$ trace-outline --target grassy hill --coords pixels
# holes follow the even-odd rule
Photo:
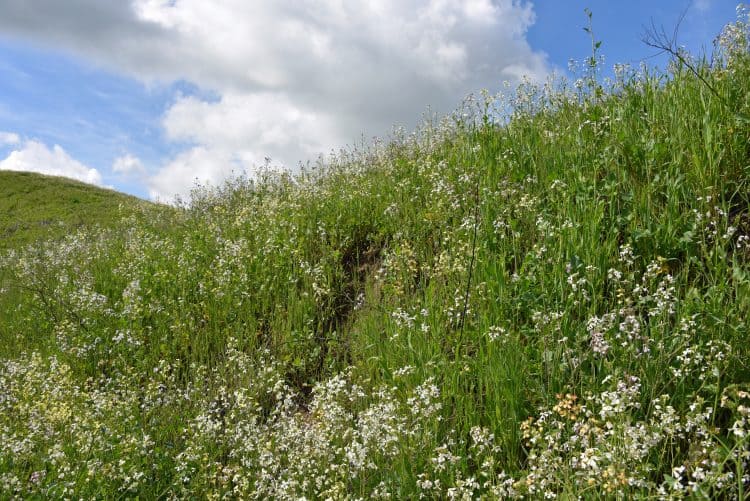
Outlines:
[[[100,225],[106,227],[110,226],[124,216],[147,204],[147,202],[118,192],[97,187],[66,178],[47,176],[26,172],[0,171],[0,249],[17,248],[43,238],[61,237],[79,227]]]
[[[471,101],[454,115],[387,144],[341,156],[315,170],[293,176],[270,173],[196,193],[187,213],[154,226],[149,218],[133,219],[120,231],[88,228],[1,258],[9,279],[1,294],[12,298],[0,321],[0,497],[163,498],[239,497],[265,499],[430,498],[745,499],[750,488],[750,331],[750,60],[747,23],[741,22],[723,32],[716,60],[672,65],[669,73],[625,71],[606,87],[587,75],[577,84],[523,85],[515,94]]]

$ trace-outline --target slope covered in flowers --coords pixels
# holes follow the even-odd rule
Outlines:
[[[238,179],[221,188],[196,191],[189,207],[156,220],[131,219],[126,231],[94,230],[2,255],[4,311],[0,321],[0,497],[139,497],[295,499],[577,497],[591,498],[746,497],[749,487],[750,376],[747,313],[750,307],[750,69],[746,17],[722,32],[715,61],[693,63],[703,80],[680,64],[665,75],[620,68],[617,79],[603,87],[589,76],[574,85],[521,86],[511,97],[485,96],[439,122],[425,124],[418,133],[341,155],[316,169],[295,176],[268,172],[253,180]]]

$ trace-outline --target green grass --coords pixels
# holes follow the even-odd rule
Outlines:
[[[97,187],[65,178],[47,176],[26,172],[0,171],[0,249],[18,248],[43,238],[47,239],[59,237],[72,232],[81,227],[102,226],[107,228],[125,216],[133,213],[148,202],[114,191]]]
[[[130,217],[115,229],[87,229],[7,255],[0,262],[7,274],[0,325],[0,488],[4,497],[162,498],[240,497],[257,498],[489,498],[558,496],[567,499],[746,498],[750,447],[750,348],[747,316],[750,306],[750,122],[750,62],[746,23],[719,38],[728,47],[714,63],[694,63],[707,85],[684,66],[674,65],[668,74],[634,72],[603,88],[589,77],[580,89],[560,81],[553,87],[523,86],[513,96],[497,96],[437,123],[426,123],[417,133],[365,151],[353,151],[299,176],[265,173],[195,193],[189,209],[152,218]]]

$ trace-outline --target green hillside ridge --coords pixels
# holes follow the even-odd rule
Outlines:
[[[162,218],[160,225],[135,217],[118,231],[89,228],[0,257],[7,278],[0,299],[0,453],[0,498],[496,499],[680,499],[746,499],[750,488],[750,119],[750,30],[744,17],[721,33],[711,62],[683,55],[666,73],[623,69],[613,83],[600,84],[594,67],[575,84],[523,85],[512,95],[470,100],[456,114],[366,150],[352,151],[297,175],[268,172],[195,192],[186,212]]]
[[[57,238],[69,233],[82,226],[100,226],[109,227],[124,217],[133,213],[150,203],[109,189],[105,189],[66,178],[50,176],[27,172],[4,171],[0,170],[0,249],[18,248],[43,238]]]

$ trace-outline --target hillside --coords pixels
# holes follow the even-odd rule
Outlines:
[[[452,116],[365,151],[352,151],[299,175],[266,173],[195,193],[189,208],[178,218],[132,218],[117,230],[87,228],[0,258],[8,277],[0,296],[7,306],[0,319],[0,498],[38,498],[467,499],[543,498],[626,499],[746,499],[750,488],[750,117],[750,30],[743,20],[723,31],[714,60],[688,59],[672,64],[667,72],[625,70],[605,86],[592,71],[575,84],[523,85],[513,94],[469,101]]]
[[[107,227],[148,203],[131,196],[65,178],[48,176],[26,172],[0,171],[0,249],[17,248],[43,238],[54,238],[67,234],[80,227],[101,225]]]

